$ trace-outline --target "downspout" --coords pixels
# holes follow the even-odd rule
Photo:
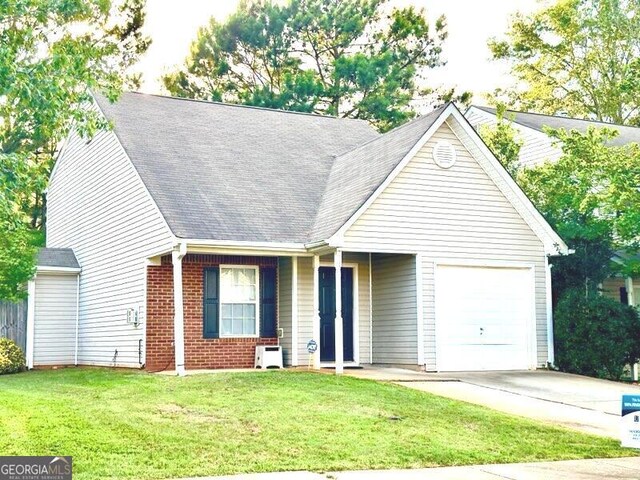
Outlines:
[[[75,333],[75,344],[74,361],[74,365],[77,366],[78,364],[79,337],[79,302],[80,290],[79,292],[80,286],[80,274],[77,275],[76,290],[76,317],[75,322],[76,320]]]

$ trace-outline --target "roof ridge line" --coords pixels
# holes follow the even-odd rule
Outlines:
[[[368,123],[366,120],[361,119],[347,118],[308,112],[305,112],[249,105],[208,100],[157,94],[153,93],[148,93],[136,91],[123,92],[129,94],[152,97],[163,99],[182,101],[213,105],[228,107],[232,107],[256,110],[265,111],[272,113],[279,113],[297,115],[308,116],[332,120],[349,121]]]
[[[444,111],[448,105],[453,102],[448,102],[441,105],[429,112],[423,115],[421,115],[411,120],[388,131],[378,135],[378,136],[356,146],[349,150],[343,152],[334,156],[334,160],[347,154],[362,148],[372,143],[389,134],[394,133],[403,129],[411,125],[427,116],[432,114],[439,110]]]

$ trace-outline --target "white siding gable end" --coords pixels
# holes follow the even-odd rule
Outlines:
[[[172,250],[175,239],[167,224],[121,144],[113,131],[102,131],[89,141],[74,132],[70,134],[58,159],[48,187],[47,247],[72,248],[81,266],[79,312],[79,346],[78,363],[83,364],[140,367],[144,362],[146,283],[146,258]],[[128,309],[138,310],[140,324],[127,323]]]

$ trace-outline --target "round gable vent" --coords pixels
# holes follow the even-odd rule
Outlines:
[[[442,140],[437,142],[433,150],[433,158],[435,162],[439,167],[447,169],[452,167],[456,161],[456,151],[453,145],[446,141]]]

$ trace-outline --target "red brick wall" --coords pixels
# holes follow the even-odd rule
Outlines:
[[[185,369],[236,368],[250,368],[254,366],[255,345],[278,345],[278,338],[231,338],[209,339],[203,338],[203,268],[223,264],[270,266],[277,266],[277,259],[272,257],[255,257],[200,255],[189,254],[183,260],[183,284],[185,335]],[[161,266],[148,266],[147,271],[146,353],[146,363],[145,368],[151,371],[171,370],[175,369],[173,338],[173,269],[170,256],[163,257]]]

